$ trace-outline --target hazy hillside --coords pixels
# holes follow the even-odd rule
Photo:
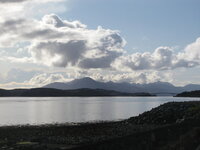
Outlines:
[[[43,86],[46,88],[50,88],[63,89],[67,90],[68,89],[78,89],[82,88],[97,89],[116,90],[114,91],[129,92],[133,93],[140,92],[146,92],[136,85],[131,84],[127,83],[122,83],[106,82],[102,82],[96,81],[90,78],[86,77],[87,78],[77,79],[76,79],[70,82],[64,83],[59,83],[59,82],[48,84],[50,85]]]
[[[184,90],[187,91],[191,91],[200,90],[200,85],[196,84],[189,84],[185,86],[184,85]]]
[[[200,85],[189,85],[182,87],[177,87],[167,82],[158,82],[146,84],[132,84],[124,82],[123,83],[107,82],[102,82],[96,81],[92,79],[87,77],[88,78],[76,79],[70,82],[64,83],[60,83],[58,82],[49,84],[43,87],[47,88],[66,89],[64,90],[71,89],[87,88],[94,89],[100,89],[113,90],[123,92],[134,93],[141,92],[145,92],[164,95],[175,95],[177,94],[185,91],[200,90]]]

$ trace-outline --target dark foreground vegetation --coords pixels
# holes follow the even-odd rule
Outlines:
[[[8,90],[0,89],[0,97],[71,97],[84,96],[88,97],[97,96],[154,96],[148,93],[128,93],[115,91],[111,90],[97,89],[81,89],[69,90],[65,90],[46,88],[35,88],[33,89],[20,89]]]
[[[185,92],[175,95],[177,96],[175,97],[200,97],[200,90],[195,91]]]
[[[138,116],[126,120],[115,122],[88,123],[68,125],[70,124],[53,125],[29,126],[0,127],[0,149],[4,150],[65,150],[69,149],[76,150],[146,150],[199,150],[200,146],[200,102],[170,102],[153,109]]]

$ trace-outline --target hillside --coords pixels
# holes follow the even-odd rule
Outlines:
[[[200,90],[196,90],[198,91],[184,92],[181,93],[176,95],[176,97],[200,97]]]
[[[85,89],[67,90],[63,90],[47,88],[36,88],[32,89],[24,89],[6,90],[0,90],[0,97],[38,97],[68,97],[85,96],[89,96],[87,97],[94,96],[152,96],[151,94],[147,93],[128,93],[115,91],[111,90],[95,89]]]

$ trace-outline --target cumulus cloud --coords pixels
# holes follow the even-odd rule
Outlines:
[[[125,40],[120,36],[118,31],[106,29],[99,27],[95,30],[90,29],[86,28],[87,26],[77,21],[70,22],[65,20],[61,20],[60,18],[55,15],[48,15],[43,18],[44,23],[54,27],[58,31],[61,33],[61,37],[59,37],[55,40],[50,40],[43,42],[40,41],[35,43],[30,46],[30,50],[35,59],[41,62],[45,62],[46,57],[53,61],[48,61],[49,65],[61,67],[65,67],[69,65],[72,66],[77,66],[83,68],[105,68],[110,67],[111,62],[117,57],[123,53],[123,48],[125,44]]]
[[[11,46],[19,42],[30,42],[28,49],[32,57],[30,59],[26,58],[22,58],[22,62],[29,59],[29,62],[37,62],[45,65],[59,67],[75,67],[84,69],[101,68],[114,68],[121,71],[155,70],[170,70],[182,67],[189,68],[197,66],[200,64],[199,44],[200,38],[197,39],[194,43],[190,44],[181,52],[175,53],[172,48],[166,47],[159,47],[152,53],[147,52],[141,53],[135,53],[127,55],[125,53],[124,47],[126,43],[118,31],[114,30],[106,29],[99,27],[96,29],[90,29],[84,24],[77,20],[73,21],[63,20],[53,13],[49,15],[45,15],[41,20],[27,19],[11,19],[1,22],[0,25],[1,30],[0,45],[5,46]]]
[[[7,61],[9,61],[11,63],[30,63],[30,64],[34,63],[34,60],[30,57],[16,57],[8,56],[6,57],[7,56],[0,58],[0,60]]]
[[[108,53],[104,56],[96,58],[86,58],[81,61],[80,62],[78,66],[78,67],[86,69],[95,68],[109,68],[111,67],[111,63],[118,57],[122,54],[121,53],[115,52],[106,52]]]
[[[110,80],[114,80],[116,82],[125,82],[132,83],[145,84],[152,83],[160,81],[165,82],[171,82],[173,81],[172,74],[169,72],[165,72],[151,71],[148,71],[144,72],[136,72],[128,73],[116,74],[115,76],[111,77],[113,76],[110,77],[114,78]]]
[[[3,46],[12,46],[18,42],[30,42],[29,50],[34,60],[40,63],[51,66],[62,67],[73,66],[87,69],[90,68],[109,68],[111,63],[124,52],[125,41],[120,35],[118,31],[106,29],[99,27],[96,29],[88,29],[86,25],[83,24],[79,21],[75,21],[69,22],[69,21],[60,19],[59,17],[53,14],[51,14],[43,17],[41,21],[30,19],[13,19],[5,21],[0,23],[0,28],[2,28],[0,40],[0,44]]]
[[[121,83],[121,82],[134,83],[144,84],[151,83],[159,81],[170,82],[170,83],[174,81],[173,78],[173,73],[170,71],[154,71],[150,70],[146,71],[137,71],[127,72],[112,70],[113,71],[101,70],[77,70],[70,76],[76,79],[78,78],[89,77],[95,80],[103,82],[107,82],[111,81]]]
[[[119,31],[109,29],[105,29],[99,26],[97,29],[91,29],[87,27],[87,25],[78,20],[73,21],[65,20],[54,14],[45,15],[51,12],[61,12],[66,11],[66,7],[61,3],[68,0],[0,0],[0,45],[1,49],[0,54],[1,56],[0,61],[7,61],[10,63],[36,63],[54,67],[73,68],[73,70],[80,69],[80,73],[71,75],[74,78],[88,76],[98,80],[105,81],[140,83],[148,83],[158,81],[170,81],[172,75],[165,70],[171,70],[182,67],[187,68],[195,67],[200,65],[200,38],[190,44],[184,49],[178,53],[174,52],[172,48],[168,47],[159,47],[151,53],[150,52],[127,54],[124,48],[126,43]],[[53,82],[64,82],[70,79],[62,74],[49,73],[35,74],[31,78],[32,73],[23,73],[23,71],[14,70],[8,73],[7,77],[1,76],[0,79],[5,79],[9,88],[13,85],[17,86],[34,87],[38,85],[44,85]],[[15,47],[17,43],[26,43],[24,47],[19,48],[18,52],[27,51],[26,55],[7,55],[6,47]],[[41,20],[33,19],[34,18],[42,18]],[[22,81],[24,77],[27,81]],[[36,9],[38,13],[34,13]]]
[[[63,27],[76,28],[86,28],[87,26],[83,24],[79,21],[78,20],[70,22],[71,21],[63,20],[56,15],[55,14],[51,14],[49,15],[45,15],[42,19],[43,22],[47,24],[52,25],[59,28],[59,27]]]
[[[43,86],[53,82],[64,82],[71,81],[72,79],[64,77],[62,74],[56,73],[52,74],[42,73],[44,74],[40,74],[35,76],[31,79],[28,81],[30,85],[31,84],[32,86],[36,86],[40,87],[38,86]]]
[[[30,47],[30,51],[31,51],[33,57],[38,61],[45,64],[55,66],[61,67],[65,67],[69,64],[73,66],[77,64],[79,60],[79,59],[83,58],[84,53],[86,50],[86,48],[85,41],[80,40],[82,41],[78,41],[60,42],[56,41],[48,42],[40,42],[36,43]]]
[[[0,45],[3,47],[11,47],[15,44],[19,42],[28,41],[26,42],[31,42],[35,40],[40,40],[53,39],[60,38],[64,36],[64,33],[61,31],[59,31],[54,28],[52,28],[46,24],[42,22],[36,21],[38,20],[28,19],[10,19],[0,23],[0,27],[2,30],[0,31],[1,35],[0,40]]]
[[[194,54],[198,53],[200,49],[198,46],[197,42],[194,43],[186,47],[185,51],[181,53],[176,54],[171,48],[167,47],[160,47],[158,48],[152,53],[147,52],[143,53],[135,53],[130,55],[122,56],[115,60],[115,62],[111,65],[115,68],[119,70],[123,69],[126,70],[171,70],[173,69],[182,67],[189,68],[197,66],[200,64],[200,59],[198,58],[194,58],[199,55]]]
[[[152,53],[147,52],[141,53],[135,53],[128,55],[124,55],[125,52],[124,47],[126,43],[124,39],[120,35],[118,31],[107,29],[100,27],[96,29],[88,29],[87,26],[79,21],[71,21],[63,20],[54,14],[53,14],[43,16],[42,20],[26,19],[11,19],[0,23],[1,31],[0,44],[9,46],[17,43],[18,42],[30,42],[29,51],[32,57],[31,59],[24,58],[21,60],[29,60],[50,66],[61,67],[67,67],[71,66],[85,69],[96,68],[114,68],[121,71],[134,70],[134,71],[141,70],[169,70],[182,67],[188,68],[196,66],[200,64],[200,58],[199,49],[200,37],[193,43],[188,45],[182,52],[176,53],[170,47],[159,47]]]
[[[19,42],[29,42],[30,44],[27,48],[31,56],[31,57],[16,58],[12,57],[7,58],[12,62],[19,62],[40,63],[48,66],[61,67],[71,67],[83,69],[104,69],[106,68],[119,70],[119,72],[128,71],[155,70],[170,70],[182,67],[189,68],[197,66],[200,64],[200,54],[199,49],[200,37],[194,43],[190,44],[181,52],[175,53],[172,48],[166,47],[159,47],[153,52],[135,53],[127,55],[124,49],[126,42],[120,34],[119,31],[107,29],[100,27],[96,29],[90,29],[84,24],[77,20],[73,21],[64,20],[54,14],[50,14],[45,16],[40,20],[24,18],[9,19],[0,21],[1,34],[0,39],[0,44],[2,47],[6,47],[12,46]]]
[[[198,39],[194,42],[188,45],[185,49],[184,57],[188,59],[189,60],[195,60],[199,61],[200,59],[200,38],[196,38]]]

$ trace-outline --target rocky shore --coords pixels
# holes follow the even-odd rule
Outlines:
[[[59,124],[35,126],[14,126],[0,127],[0,149],[3,150],[66,150],[70,149],[75,150],[130,150],[195,150],[200,150],[200,102],[169,102],[140,115],[126,120],[114,122],[87,123],[68,125],[70,124]]]

